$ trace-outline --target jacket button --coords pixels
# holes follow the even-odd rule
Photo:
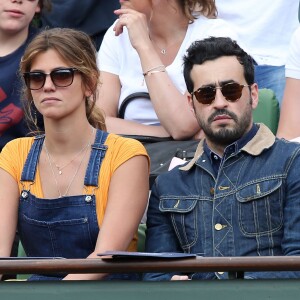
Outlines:
[[[214,195],[215,191],[216,190],[212,187],[211,189],[210,187],[210,194],[213,195]]]
[[[217,231],[219,231],[223,229],[223,225],[219,223],[216,223],[218,224],[214,224],[216,225],[214,226]]]

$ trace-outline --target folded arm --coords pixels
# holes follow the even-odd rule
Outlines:
[[[9,257],[11,252],[12,247],[16,232],[18,216],[19,192],[18,185],[14,178],[7,172],[0,168],[0,257]]]
[[[124,251],[127,249],[135,234],[146,207],[147,203],[149,190],[148,181],[149,168],[146,156],[136,156],[131,158],[118,167],[114,173],[111,180],[108,197],[108,201],[103,222],[99,233],[95,251],[88,256],[88,258],[99,258],[96,254],[111,250],[117,250]],[[66,280],[94,280],[101,279],[107,274],[70,274],[63,279]]]

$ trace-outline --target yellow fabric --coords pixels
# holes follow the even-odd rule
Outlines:
[[[148,157],[145,149],[141,143],[135,140],[121,137],[114,134],[109,134],[105,143],[108,147],[107,151],[102,163],[99,176],[99,187],[94,191],[96,198],[96,208],[99,227],[101,226],[103,219],[107,203],[109,186],[111,178],[114,172],[118,167],[129,159],[137,155],[144,155]],[[29,183],[21,183],[20,181],[23,168],[28,154],[34,139],[33,137],[16,139],[8,143],[2,150],[0,154],[0,167],[9,173],[18,183],[20,192],[24,188],[29,189]],[[42,188],[38,166],[35,181],[30,187],[30,192],[39,198],[44,198]],[[128,248],[129,251],[137,251],[137,233]],[[93,193],[94,187],[88,187],[88,193]],[[83,189],[83,194],[87,194],[87,191]]]

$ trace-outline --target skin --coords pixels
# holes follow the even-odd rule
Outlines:
[[[246,87],[243,88],[241,98],[235,102],[230,102],[226,100],[219,89],[217,89],[215,101],[210,105],[204,105],[189,96],[189,102],[191,107],[194,111],[196,117],[199,123],[202,123],[211,130],[214,135],[224,129],[231,131],[242,126],[238,124],[239,121],[242,125],[245,121],[241,121],[246,115],[250,116],[243,132],[240,137],[251,129],[253,120],[251,111],[257,106],[258,100],[258,88],[256,84],[253,84],[250,88]],[[246,81],[243,74],[243,69],[236,57],[232,56],[227,57],[221,57],[212,61],[207,61],[201,65],[195,65],[191,72],[191,77],[194,83],[195,90],[202,86],[211,85],[220,86],[221,83],[234,82],[241,84],[247,85]],[[222,155],[224,150],[231,142],[227,143],[219,143],[212,138],[206,136],[206,140],[209,147],[218,154]],[[220,112],[220,110],[228,111],[228,113]],[[212,115],[212,122],[208,121]],[[206,134],[206,132],[203,127],[204,134]]]
[[[235,120],[226,114],[221,114],[216,117],[212,123],[208,121],[209,117],[222,109],[227,110],[230,114],[234,114],[238,120],[242,119],[258,105],[258,88],[256,84],[252,84],[250,93],[248,88],[244,86],[241,98],[235,102],[228,102],[224,97],[219,88],[217,91],[215,101],[209,105],[205,105],[201,104],[190,96],[189,97],[189,103],[195,114],[195,115],[199,122],[207,124],[214,133],[216,133],[225,128],[229,130],[232,130],[239,126]],[[247,84],[243,74],[243,69],[236,57],[232,56],[228,57],[221,57],[212,61],[207,61],[201,65],[194,65],[194,66],[191,72],[191,77],[194,83],[194,91],[198,89],[199,87],[207,85],[218,85],[223,82],[232,81],[242,84]],[[223,152],[227,145],[217,143],[206,137],[206,141],[210,149],[221,156],[223,156]],[[189,280],[188,275],[174,275],[171,280]],[[243,134],[244,135],[251,129],[253,120],[252,121],[252,114]],[[252,100],[252,105],[249,100],[251,96]]]
[[[44,87],[32,93],[35,105],[44,118],[46,136],[45,143],[55,163],[61,165],[77,154],[84,145],[95,139],[95,132],[86,118],[85,99],[92,93],[83,85],[80,73],[75,73],[73,84],[68,87],[56,87],[52,82],[50,76],[47,76]],[[145,209],[148,197],[148,162],[146,156],[135,156],[124,163],[113,173],[108,194],[108,202],[104,218],[94,251],[87,258],[96,258],[98,253],[110,250],[126,250],[136,231]],[[20,196],[17,182],[5,171],[0,168],[0,190],[4,191],[0,195],[0,256],[9,256],[16,230],[18,205]],[[78,173],[69,189],[69,195],[78,195],[83,193],[83,187],[84,177],[90,153],[90,147],[85,156],[80,156],[70,163],[64,170],[64,175],[59,178],[59,187],[62,192],[66,191],[68,185],[81,160],[83,161]],[[54,50],[47,50],[46,52],[39,54],[33,62],[31,71],[37,70],[47,73],[59,67],[74,67],[67,62]],[[42,183],[44,198],[58,198],[58,193],[44,147],[39,160],[38,168]],[[101,279],[106,274],[69,274],[64,280],[80,280]]]
[[[296,138],[300,136],[299,116],[300,106],[298,96],[296,96],[300,94],[300,80],[292,78],[286,78],[286,84],[284,94],[283,101],[280,113],[280,117],[277,135],[280,138],[284,138],[290,140]]]
[[[40,8],[37,0],[1,0],[0,3],[0,56],[4,56],[12,52],[20,46],[26,39],[28,35],[28,31],[29,25],[33,18],[36,13],[40,12]]]
[[[120,1],[121,8],[114,12],[119,18],[114,28],[116,36],[121,35],[125,26],[127,28],[132,46],[137,52],[140,58],[142,68],[144,72],[157,66],[162,65],[168,66],[173,62],[186,33],[188,25],[188,20],[181,11],[176,0],[165,1],[161,0],[125,1]],[[101,77],[102,84],[99,88],[99,104],[105,112],[108,131],[116,133],[125,134],[148,135],[162,137],[171,136],[175,139],[182,139],[191,138],[199,129],[197,122],[189,108],[187,100],[187,92],[183,95],[179,92],[166,72],[155,73],[154,75],[145,77],[145,83],[149,91],[152,103],[162,126],[151,126],[117,118],[118,106],[121,88],[121,84],[118,76],[107,72],[102,72]],[[160,51],[161,47],[168,49],[167,55],[162,55]]]

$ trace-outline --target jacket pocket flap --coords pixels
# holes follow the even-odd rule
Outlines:
[[[173,198],[169,197],[171,198],[166,198],[160,199],[160,211],[167,212],[174,212],[185,213],[189,212],[194,209],[197,203],[198,198],[188,198],[184,197],[178,198],[179,197]]]
[[[246,186],[241,189],[237,194],[237,198],[239,202],[246,202],[264,197],[272,193],[278,189],[279,189],[282,184],[282,180],[280,179],[270,179],[263,181],[254,183]]]

